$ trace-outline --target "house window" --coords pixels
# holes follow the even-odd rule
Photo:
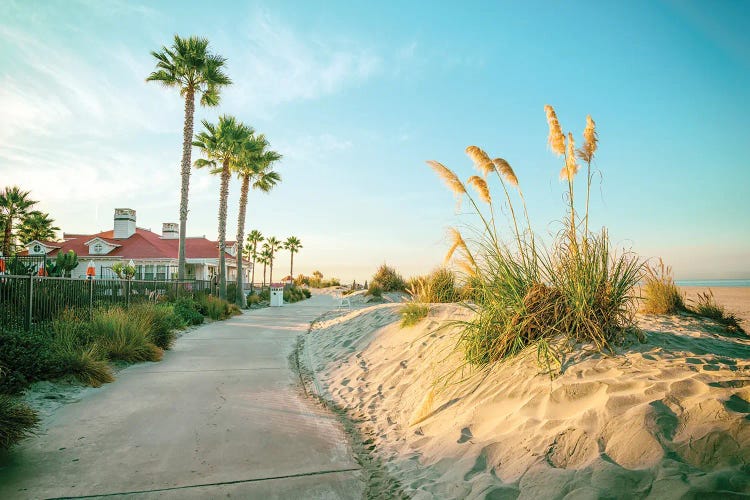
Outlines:
[[[156,279],[162,280],[166,279],[166,266],[164,265],[159,265],[157,266],[156,267]]]
[[[147,280],[153,280],[154,278],[154,265],[145,265],[144,268],[144,279]]]
[[[39,244],[35,244],[33,248],[33,253],[38,254],[42,253],[42,249],[40,245]]]
[[[103,247],[101,243],[96,243],[93,248],[93,253],[96,254],[101,254],[103,250]]]

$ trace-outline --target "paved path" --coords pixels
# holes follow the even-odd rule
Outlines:
[[[160,363],[141,363],[121,371],[116,381],[56,411],[45,434],[28,440],[0,460],[0,499],[113,495],[134,498],[211,498],[231,496],[237,498],[360,498],[362,490],[359,473],[337,420],[299,395],[288,360],[298,334],[306,330],[310,321],[334,305],[330,296],[317,296],[297,304],[253,311],[224,322],[215,322],[181,337]]]

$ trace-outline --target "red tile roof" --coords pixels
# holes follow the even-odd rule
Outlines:
[[[145,229],[137,228],[135,233],[129,237],[114,239],[112,230],[89,235],[77,234],[64,234],[65,240],[61,242],[48,242],[50,246],[61,247],[51,250],[48,256],[53,257],[59,252],[67,252],[72,249],[77,255],[84,257],[120,257],[124,259],[137,259],[164,258],[177,259],[179,239],[162,239],[160,235]],[[218,258],[218,242],[209,240],[203,237],[192,238],[188,237],[186,241],[186,259],[205,259]],[[89,255],[89,250],[85,243],[95,238],[99,238],[110,244],[117,245],[112,251],[105,255]],[[226,253],[227,257],[234,259],[230,254]]]

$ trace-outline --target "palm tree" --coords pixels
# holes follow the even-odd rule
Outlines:
[[[258,262],[264,264],[263,273],[263,280],[261,290],[265,287],[266,272],[267,268],[266,267],[272,260],[272,255],[269,248],[265,243],[263,248],[258,257]]]
[[[223,71],[225,58],[208,52],[208,39],[197,37],[181,38],[176,34],[171,48],[163,47],[160,52],[152,51],[152,55],[157,61],[156,70],[147,77],[146,81],[157,81],[168,87],[176,87],[185,100],[181,170],[180,224],[178,254],[178,279],[183,280],[185,276],[185,246],[189,183],[191,171],[191,149],[194,127],[195,94],[200,96],[200,104],[204,106],[215,106],[219,104],[221,87],[233,83]]]
[[[56,232],[61,229],[53,225],[55,221],[50,218],[48,213],[44,213],[39,211],[31,211],[24,217],[18,230],[18,235],[22,243],[27,243],[34,240],[53,240],[56,236]]]
[[[249,255],[252,259],[251,291],[253,290],[254,282],[254,277],[256,260],[258,256],[257,249],[257,245],[262,242],[264,238],[262,234],[259,230],[252,230],[247,238],[247,243],[246,250]]]
[[[249,137],[249,143],[244,151],[231,165],[241,181],[241,191],[237,229],[237,242],[243,242],[244,234],[248,193],[252,180],[252,188],[268,193],[281,179],[280,175],[270,169],[270,165],[281,158],[281,154],[265,149],[270,145],[263,135]],[[237,289],[243,291],[242,258],[238,258]],[[238,305],[244,307],[243,294],[238,294],[237,299]]]
[[[16,221],[22,219],[29,211],[29,209],[38,201],[30,200],[30,191],[22,191],[20,187],[16,186],[9,186],[0,192],[0,220],[4,227],[3,236],[2,253],[9,256],[13,243],[13,236],[12,231]]]
[[[270,267],[269,276],[269,285],[272,285],[273,265],[275,254],[281,247],[282,242],[275,237],[271,237],[266,240],[266,244],[269,255],[269,269]]]
[[[301,241],[295,236],[289,236],[284,243],[284,248],[290,252],[291,259],[290,270],[290,277],[294,280],[293,272],[293,268],[294,254],[298,252],[302,247]]]
[[[245,150],[249,147],[248,138],[254,133],[253,129],[238,121],[232,116],[223,115],[219,118],[217,126],[205,120],[201,121],[205,130],[198,133],[193,144],[200,149],[206,157],[195,160],[195,166],[199,168],[210,167],[212,174],[220,174],[221,180],[218,221],[219,221],[218,235],[219,243],[219,297],[226,300],[226,259],[225,255],[226,239],[227,204],[229,185],[231,175],[230,164]]]

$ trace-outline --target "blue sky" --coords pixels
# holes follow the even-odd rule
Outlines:
[[[580,137],[588,113],[596,120],[601,143],[596,165],[602,174],[593,189],[592,222],[608,227],[615,244],[671,263],[678,278],[750,278],[750,161],[747,154],[750,108],[750,4],[742,1],[706,2],[447,2],[403,4],[399,2],[218,2],[206,9],[206,3],[98,1],[74,2],[4,2],[0,7],[0,185],[21,184],[70,233],[110,228],[114,207],[136,208],[139,226],[160,230],[161,222],[177,221],[183,104],[176,92],[143,81],[154,66],[149,52],[169,42],[174,34],[208,36],[214,51],[225,56],[233,85],[225,90],[220,108],[199,109],[196,117],[214,120],[221,113],[233,114],[265,134],[285,159],[277,166],[285,181],[269,195],[251,195],[247,226],[280,237],[296,234],[305,245],[295,262],[296,271],[364,280],[385,260],[407,275],[428,271],[443,261],[446,226],[462,223],[451,195],[423,162],[437,159],[466,177],[474,173],[463,148],[473,143],[513,164],[522,185],[537,232],[553,233],[564,214],[563,186],[558,182],[559,161],[546,147],[545,103],[554,105],[564,128]],[[192,177],[189,234],[217,236],[218,179],[197,170]],[[239,189],[236,181],[231,188],[228,235],[235,235]]]

